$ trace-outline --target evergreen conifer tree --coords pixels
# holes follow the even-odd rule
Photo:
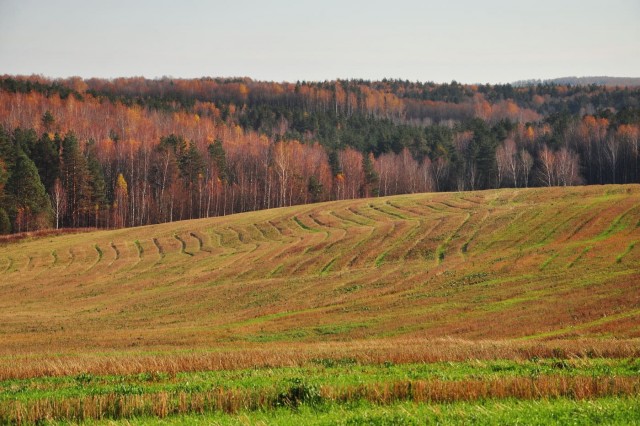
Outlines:
[[[50,202],[35,165],[22,150],[18,150],[10,176],[7,182],[7,188],[9,193],[10,205],[10,215],[15,225],[14,230],[19,232],[50,227],[52,218],[52,211]]]

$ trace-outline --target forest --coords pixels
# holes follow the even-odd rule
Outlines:
[[[640,87],[546,83],[491,85],[441,84],[393,80],[371,81],[360,80],[284,83],[254,81],[248,78],[154,79],[140,78],[94,79],[0,76],[0,234],[16,233],[52,228],[118,228],[197,218],[331,200],[436,191],[463,191],[507,187],[558,186],[640,182]]]

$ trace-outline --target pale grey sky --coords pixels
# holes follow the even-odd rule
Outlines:
[[[107,77],[130,76],[161,77],[242,76],[271,81],[326,80],[338,78],[381,79],[385,77],[424,81],[448,82],[454,79],[465,83],[506,82],[530,78],[541,79],[568,76],[611,76],[640,77],[640,0],[539,0],[522,2],[515,0],[398,0],[392,1],[366,0],[273,0],[269,1],[231,0],[174,0],[0,0],[0,74],[40,74],[51,77]]]

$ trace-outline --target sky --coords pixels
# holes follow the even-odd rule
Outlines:
[[[599,76],[640,77],[640,0],[439,0],[354,0],[224,0],[0,0],[0,74],[23,75],[38,74],[53,78],[74,76],[107,78],[141,76],[152,78],[167,76],[178,78],[217,77],[243,77],[271,81],[317,81],[352,78],[375,80],[390,78],[424,82],[503,83],[529,79],[545,79],[570,76]]]

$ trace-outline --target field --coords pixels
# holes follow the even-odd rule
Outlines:
[[[424,194],[333,202],[128,229],[39,236],[0,243],[0,423],[112,420],[177,423],[344,423],[404,424],[414,422],[519,422],[545,424],[576,419],[584,424],[601,422],[640,423],[640,244],[640,185],[626,185]]]

